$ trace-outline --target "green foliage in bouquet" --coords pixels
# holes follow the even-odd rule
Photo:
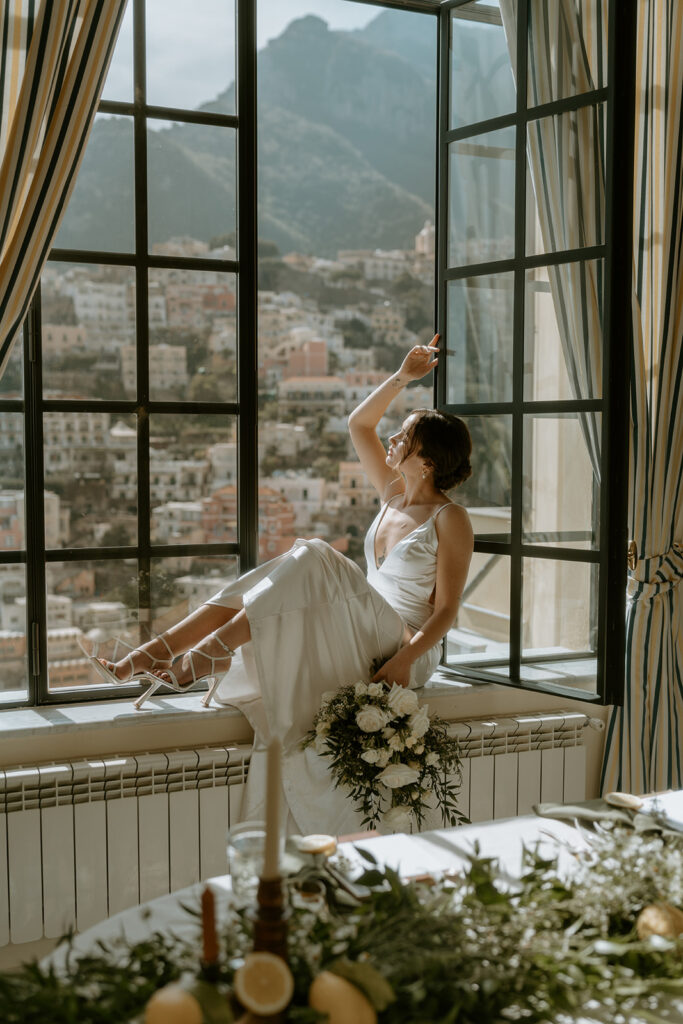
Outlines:
[[[382,683],[366,683],[361,681],[334,692],[323,703],[302,743],[303,748],[313,746],[317,753],[328,758],[335,786],[346,788],[357,809],[363,816],[362,826],[374,827],[380,823],[394,831],[407,831],[413,824],[420,830],[430,807],[437,805],[443,825],[457,825],[468,821],[458,810],[457,797],[461,784],[461,764],[457,741],[448,735],[447,724],[435,715],[430,716],[426,705],[420,705],[414,691],[393,684],[389,691]]]

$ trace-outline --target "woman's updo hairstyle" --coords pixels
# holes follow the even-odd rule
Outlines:
[[[470,460],[472,445],[470,433],[464,421],[452,414],[432,409],[415,410],[415,418],[407,429],[405,442],[406,456],[416,453],[426,459],[434,469],[434,485],[438,490],[447,491],[469,478],[472,472]]]

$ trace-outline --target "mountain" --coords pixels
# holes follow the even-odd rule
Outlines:
[[[362,29],[353,30],[350,34],[355,38],[383,51],[393,53],[411,65],[418,75],[434,87],[436,80],[437,56],[437,18],[416,12],[385,10],[379,14]]]
[[[433,217],[434,163],[434,88],[410,61],[352,33],[332,31],[316,16],[295,20],[259,53],[259,233],[287,251],[293,249],[331,257],[340,248],[409,247],[427,217]],[[233,133],[208,126],[177,124],[148,133],[148,194],[150,242],[163,241],[173,236],[188,235],[206,240],[235,229],[235,157]],[[67,247],[130,249],[132,244],[132,127],[126,118],[98,117],[72,198],[56,244]],[[218,99],[200,109],[217,111],[234,110],[232,84]]]

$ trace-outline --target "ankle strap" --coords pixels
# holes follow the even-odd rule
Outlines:
[[[164,634],[159,634],[156,638],[163,643],[170,657],[173,659],[176,657],[170,646]]]
[[[235,657],[235,651],[233,650],[226,644],[223,641],[218,635],[215,630],[210,636],[217,641],[229,657]]]

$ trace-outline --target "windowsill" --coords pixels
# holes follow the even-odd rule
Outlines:
[[[241,712],[229,706],[201,705],[202,692],[182,696],[172,695],[152,698],[137,712],[131,699],[9,710],[0,714],[0,768],[73,759],[200,746],[220,746],[252,742],[253,732]],[[586,710],[586,703],[539,691],[532,692],[496,683],[453,679],[438,669],[419,694],[421,700],[444,719],[452,720],[567,708]]]

